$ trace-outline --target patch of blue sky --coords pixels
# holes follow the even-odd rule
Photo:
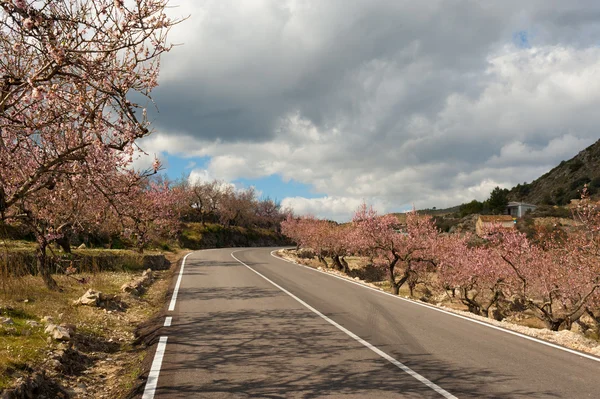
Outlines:
[[[526,30],[521,30],[514,33],[513,34],[513,42],[517,47],[522,48],[531,48],[531,42],[532,36],[530,32]]]
[[[163,162],[163,173],[167,175],[171,179],[179,179],[183,177],[187,177],[193,169],[206,169],[211,157],[181,157],[169,154],[163,154],[161,158]]]
[[[315,198],[322,197],[323,194],[314,192],[311,186],[294,180],[285,181],[278,175],[273,175],[255,179],[239,179],[233,182],[239,187],[255,187],[255,189],[261,193],[263,198],[269,197],[274,200],[280,201],[287,197],[296,197]]]

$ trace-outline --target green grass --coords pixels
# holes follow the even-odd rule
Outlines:
[[[37,327],[32,327],[26,324],[29,320],[39,321],[35,316],[22,309],[11,309],[1,308],[0,313],[1,317],[9,317],[13,320],[14,324],[0,326],[0,390],[9,387],[13,379],[14,374],[22,370],[27,370],[45,358],[45,350],[48,346],[41,325]]]

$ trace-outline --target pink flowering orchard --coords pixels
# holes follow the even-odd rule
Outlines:
[[[102,190],[99,183],[107,184],[107,174],[127,170],[132,162],[137,140],[149,134],[150,130],[143,104],[132,102],[132,96],[148,103],[150,93],[157,84],[160,55],[169,50],[165,35],[176,22],[165,16],[166,2],[162,0],[134,0],[125,2],[110,0],[13,0],[0,2],[0,150],[0,219],[17,220],[34,226],[40,247],[38,255],[38,269],[49,287],[56,288],[45,266],[45,245],[57,236],[49,233],[51,225],[55,225],[52,205],[39,212],[40,204],[52,202],[74,188],[87,195],[104,196],[123,189]],[[129,181],[117,180],[126,187],[133,185],[141,178],[139,174],[123,172]]]
[[[516,229],[492,226],[482,238],[467,234],[440,234],[430,217],[421,215],[414,211],[407,213],[405,222],[401,225],[398,218],[391,214],[381,216],[364,204],[356,212],[352,223],[341,225],[312,217],[296,218],[289,217],[282,225],[282,231],[301,247],[311,247],[323,263],[325,256],[361,255],[370,258],[372,262],[387,271],[391,292],[398,294],[401,287],[406,283],[412,297],[417,284],[457,299],[473,314],[501,319],[516,313],[525,312],[538,318],[550,329],[570,328],[573,322],[600,332],[600,205],[590,200],[584,190],[581,202],[572,217],[579,223],[573,227],[551,230],[539,228],[533,240]],[[587,322],[593,325],[584,325],[580,320],[583,315],[587,315]]]
[[[358,232],[354,247],[357,252],[365,254],[373,258],[375,263],[387,270],[391,291],[397,295],[402,285],[409,282],[411,292],[419,281],[419,275],[430,266],[435,266],[434,245],[438,232],[430,217],[418,215],[416,211],[407,213],[406,224],[404,231],[397,231],[400,224],[397,218],[391,214],[380,216],[371,208],[363,204],[354,215],[353,222]]]

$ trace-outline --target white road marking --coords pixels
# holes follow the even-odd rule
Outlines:
[[[164,336],[159,338],[159,341],[148,378],[146,384],[142,399],[152,399],[154,398],[163,358],[165,351],[168,337]]]
[[[234,259],[256,274],[264,279],[291,297],[305,307],[320,317],[352,338],[391,363],[406,373],[446,398],[451,399],[458,399],[458,398],[414,371],[400,362],[363,339],[323,314],[293,294],[238,259],[234,254],[237,250],[231,253],[231,255]]]
[[[183,274],[184,270],[185,262],[188,256],[192,254],[194,252],[191,252],[184,257],[182,262],[179,275],[173,293],[168,310],[169,311],[174,311],[178,293],[182,279]]]
[[[329,273],[279,257],[273,254],[273,253],[279,250],[274,250],[269,254],[275,258],[292,264],[298,266],[339,279],[346,282],[354,284],[363,288],[369,289],[380,294],[386,295],[398,300],[400,300],[415,305],[420,306],[468,321],[509,334],[513,335],[541,344],[570,353],[598,362],[600,362],[600,358],[595,356],[571,349],[546,341],[497,326],[475,319],[448,311],[434,306],[418,302],[398,296],[389,293],[351,280],[346,278]]]
[[[172,322],[172,316],[171,318],[170,316],[165,318],[164,327],[170,327]]]

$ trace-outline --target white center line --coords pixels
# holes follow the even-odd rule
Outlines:
[[[172,311],[176,308],[175,307],[176,302],[178,293],[182,279],[183,274],[184,270],[185,262],[188,256],[192,254],[193,253],[188,253],[183,259],[181,266],[179,275],[176,283],[170,303],[168,310],[168,311]]]
[[[164,327],[170,327],[172,322],[172,316],[171,318],[170,316],[165,318]]]
[[[246,264],[234,256],[235,251],[230,254],[234,259],[291,297],[308,309],[358,342],[388,361],[412,377],[419,381],[444,397],[450,399],[458,399],[458,398],[416,372],[386,353],[374,346],[323,314],[296,296]]]
[[[148,378],[142,399],[152,399],[154,398],[163,358],[165,351],[168,337],[163,336],[159,338],[159,341]]]

